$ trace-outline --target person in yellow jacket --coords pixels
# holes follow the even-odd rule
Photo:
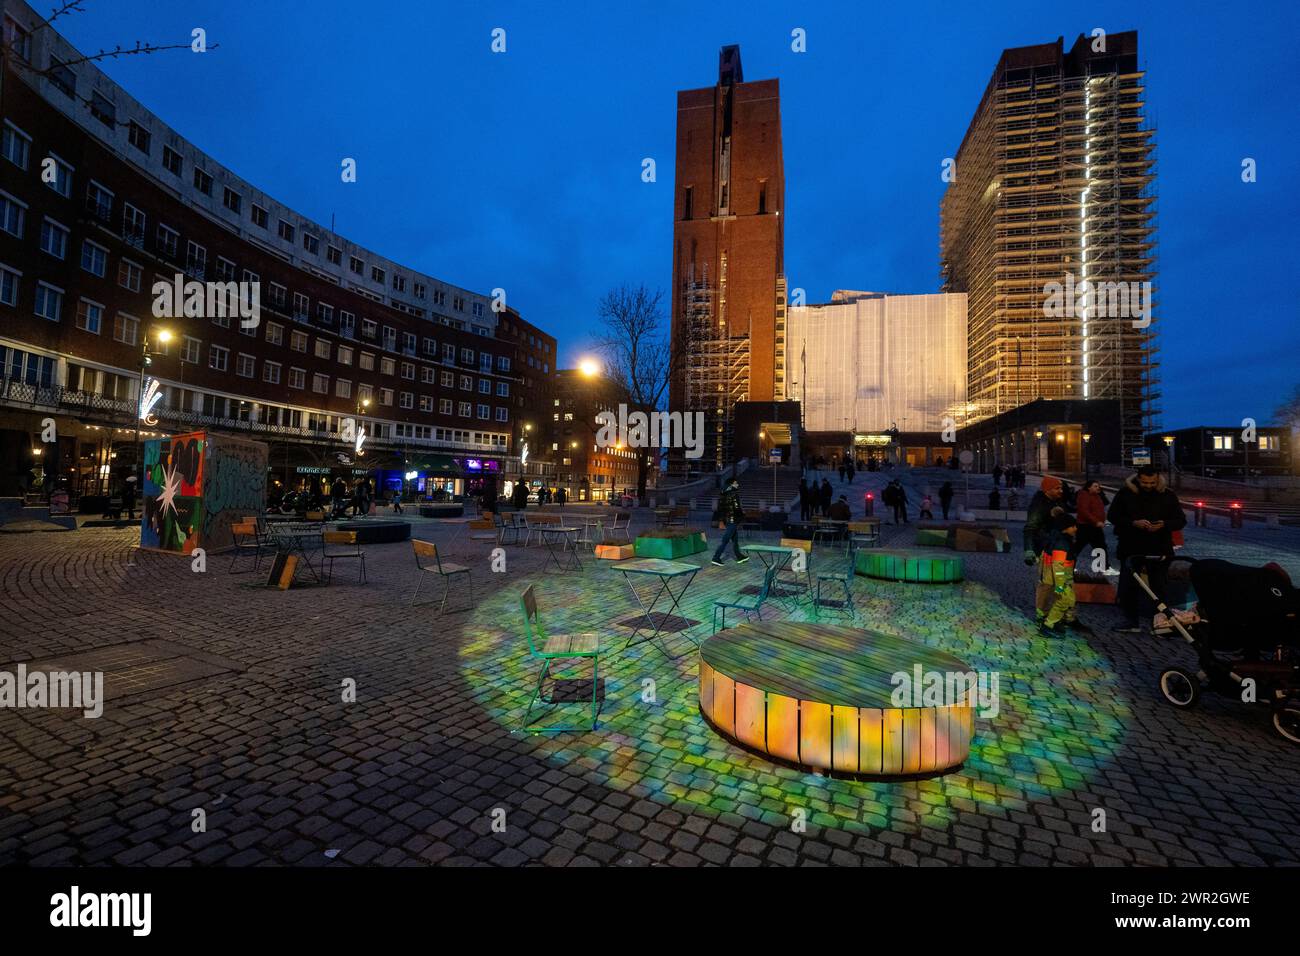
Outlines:
[[[1051,590],[1050,602],[1040,627],[1044,634],[1061,635],[1074,619],[1076,600],[1073,586],[1075,561],[1080,546],[1077,540],[1077,522],[1074,516],[1064,513],[1053,519],[1053,526],[1042,554],[1040,585]]]

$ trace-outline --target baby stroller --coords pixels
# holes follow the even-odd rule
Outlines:
[[[1270,703],[1274,728],[1292,743],[1300,744],[1300,589],[1293,587],[1284,569],[1274,564],[1255,569],[1219,559],[1167,558],[1130,558],[1136,582],[1155,602],[1159,612],[1167,615],[1171,625],[1196,651],[1199,668],[1195,673],[1183,668],[1168,668],[1160,674],[1160,688],[1167,701],[1181,709],[1195,705],[1203,688],[1243,700]],[[1168,566],[1180,563],[1190,564],[1190,580],[1196,595],[1199,621],[1187,624],[1152,591],[1146,571],[1156,561]]]

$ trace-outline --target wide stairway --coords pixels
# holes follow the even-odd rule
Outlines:
[[[761,466],[747,469],[739,478],[742,507],[748,512],[768,509],[774,503],[783,507],[792,499],[797,497],[801,475],[800,469],[792,466],[776,466],[775,471],[775,502],[773,493],[774,483],[772,466]]]

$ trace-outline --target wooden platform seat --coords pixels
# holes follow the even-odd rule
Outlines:
[[[956,768],[967,759],[974,733],[974,717],[979,701],[959,692],[976,677],[969,666],[952,655],[907,640],[859,628],[784,621],[753,621],[716,633],[701,645],[699,704],[701,712],[719,733],[753,750],[799,766],[876,777],[939,774]],[[930,707],[919,704],[921,688],[901,706],[894,704],[894,674],[917,675],[943,674],[944,690]]]
[[[934,583],[950,583],[962,581],[964,574],[964,564],[961,558],[949,554],[934,552],[875,549],[856,552],[857,573],[869,577],[896,581]]]
[[[595,546],[595,555],[597,559],[618,561],[631,559],[635,557],[635,547],[631,544],[601,544]]]

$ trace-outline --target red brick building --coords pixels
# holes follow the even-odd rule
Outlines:
[[[777,79],[744,82],[738,45],[720,50],[718,83],[713,87],[678,92],[672,287],[672,336],[678,361],[670,391],[671,409],[705,412],[705,448],[703,458],[695,463],[669,453],[670,469],[678,473],[688,468],[719,469],[732,460],[734,405],[742,401],[773,401],[785,398],[783,237],[784,185],[779,86]]]
[[[138,394],[146,342],[152,353],[144,373],[157,381],[163,396],[146,431],[228,430],[269,443],[273,479],[294,486],[307,475],[365,473],[386,487],[414,472],[406,490],[472,491],[483,476],[516,477],[524,423],[548,413],[555,370],[556,340],[486,296],[461,288],[367,250],[276,201],[187,142],[90,63],[66,64],[79,54],[24,4],[6,3],[0,95],[0,453],[0,495],[48,487],[55,472],[75,495],[100,495],[135,469]],[[210,310],[187,316],[179,307],[158,315],[154,283],[174,284],[177,276],[245,295],[257,288],[261,313],[255,326]],[[348,463],[341,433],[347,417],[367,428],[366,455]],[[58,441],[42,443],[42,422],[53,418]]]
[[[619,399],[608,379],[602,376],[588,377],[578,369],[565,369],[557,372],[551,428],[551,455],[555,470],[555,486],[564,488],[570,501],[604,501],[630,488],[634,495],[637,487],[638,467],[636,451],[616,444],[601,446],[596,442],[600,427],[595,418],[602,410],[617,413]]]

